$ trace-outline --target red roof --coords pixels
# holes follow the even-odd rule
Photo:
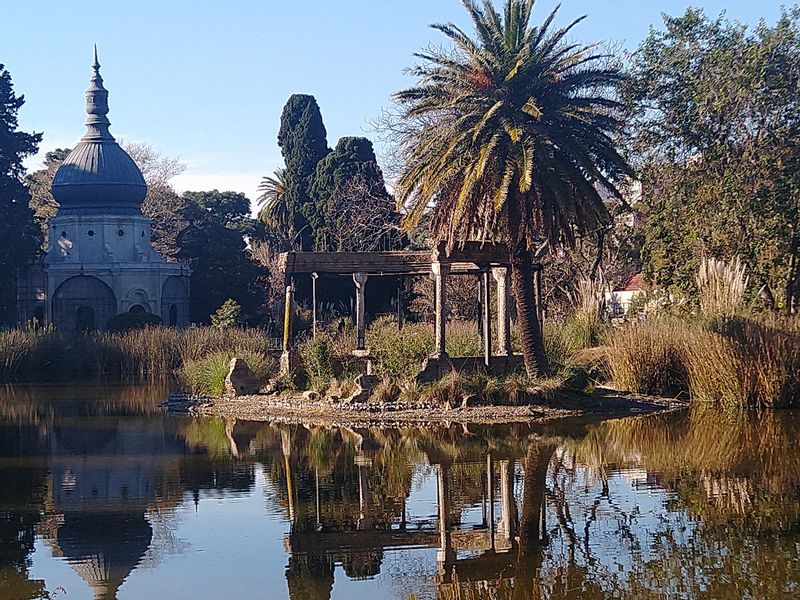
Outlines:
[[[646,291],[650,286],[645,281],[643,276],[641,273],[637,273],[628,279],[624,285],[616,287],[614,290],[615,292],[630,291]]]

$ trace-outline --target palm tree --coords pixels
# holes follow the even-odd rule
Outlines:
[[[257,200],[260,207],[258,218],[267,225],[278,228],[288,228],[290,219],[288,209],[286,202],[286,172],[285,168],[279,168],[273,172],[274,177],[267,176],[263,177],[258,189],[261,193]]]
[[[542,242],[573,245],[576,235],[605,226],[611,218],[602,201],[601,191],[621,198],[615,182],[630,174],[629,166],[616,149],[612,137],[621,125],[618,115],[621,106],[613,97],[622,75],[616,68],[607,66],[595,47],[567,43],[566,35],[582,18],[561,29],[553,29],[554,10],[540,27],[528,25],[534,0],[506,0],[502,15],[486,0],[481,8],[474,0],[462,0],[474,24],[474,38],[452,23],[431,25],[452,41],[450,50],[429,49],[415,55],[423,62],[409,71],[417,78],[417,86],[394,94],[402,110],[401,145],[405,161],[398,183],[398,203],[407,209],[405,224],[412,227],[433,206],[432,234],[451,249],[461,240],[476,239],[508,243],[525,366],[530,378],[550,374],[541,336],[533,284],[533,249]]]

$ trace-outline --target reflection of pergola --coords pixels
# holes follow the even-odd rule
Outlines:
[[[433,357],[439,365],[449,362],[446,350],[446,283],[448,275],[476,275],[482,278],[482,325],[484,353],[483,364],[489,369],[508,368],[512,354],[509,304],[510,294],[510,260],[507,246],[493,243],[466,242],[447,253],[442,243],[432,251],[352,252],[290,252],[282,254],[280,259],[287,283],[287,305],[292,301],[293,287],[291,283],[296,275],[310,274],[315,297],[317,275],[323,274],[350,275],[356,285],[356,303],[357,352],[365,352],[365,286],[369,276],[430,275],[435,283],[435,351]],[[495,356],[503,359],[493,361],[490,295],[492,278],[496,284],[497,332],[497,346]],[[290,352],[291,328],[291,314],[287,311],[284,333],[284,352]],[[540,267],[536,271],[537,296],[541,296]],[[469,366],[462,358],[463,366]]]
[[[514,493],[515,459],[508,454],[498,461],[492,453],[486,453],[486,493],[483,525],[476,528],[464,528],[453,524],[451,517],[453,493],[451,489],[450,461],[438,462],[438,458],[430,456],[428,461],[436,467],[437,491],[437,518],[435,528],[427,522],[414,523],[406,521],[405,506],[399,525],[395,522],[377,522],[372,519],[368,473],[372,463],[365,455],[356,455],[355,462],[359,469],[358,485],[359,515],[357,528],[350,530],[323,530],[320,524],[319,494],[317,494],[317,530],[295,530],[296,510],[293,497],[293,476],[287,460],[287,491],[292,530],[284,539],[285,550],[292,556],[313,563],[313,557],[328,559],[320,561],[326,564],[350,552],[380,553],[384,550],[427,547],[437,549],[437,586],[448,586],[457,581],[495,581],[508,576],[509,569],[516,559],[516,554],[511,552],[519,543],[519,515]],[[544,531],[544,503],[539,503],[537,518],[539,533]],[[457,557],[459,551],[466,552],[467,556]],[[500,498],[494,497],[498,487]]]

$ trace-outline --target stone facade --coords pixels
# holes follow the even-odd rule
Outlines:
[[[18,290],[19,321],[51,324],[66,331],[101,329],[116,315],[129,312],[155,314],[168,326],[186,326],[189,321],[189,267],[182,263],[168,262],[154,250],[151,244],[150,219],[141,213],[140,207],[147,190],[144,180],[135,164],[108,132],[107,96],[95,57],[94,72],[87,95],[87,133],[69,155],[57,172],[51,191],[60,204],[59,213],[49,223],[49,247],[42,259],[20,276]]]

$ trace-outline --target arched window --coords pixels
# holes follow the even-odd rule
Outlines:
[[[105,327],[106,323],[117,313],[117,307],[115,295],[108,285],[96,277],[81,275],[66,279],[55,291],[53,296],[52,313],[53,323],[56,327],[69,331],[83,331]]]
[[[133,304],[129,309],[129,313],[136,314],[143,314],[147,312],[146,310],[142,305],[138,304]]]

